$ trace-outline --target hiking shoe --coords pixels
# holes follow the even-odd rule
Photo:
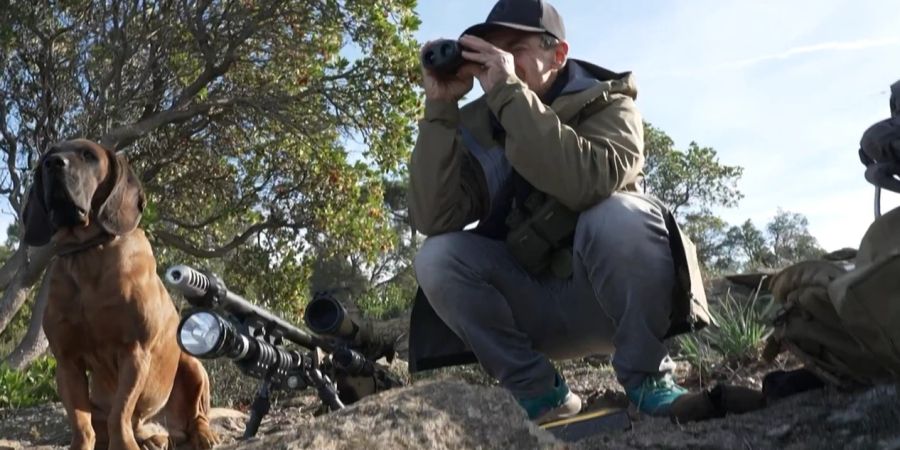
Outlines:
[[[580,412],[582,404],[581,398],[577,395],[571,392],[563,379],[557,373],[555,386],[551,390],[544,394],[536,397],[517,400],[523,408],[527,412],[529,419],[539,424],[574,416]]]
[[[640,385],[631,389],[626,389],[626,394],[630,401],[643,413],[653,416],[662,416],[668,414],[671,404],[682,395],[688,392],[686,389],[676,384],[670,373],[662,373],[664,374],[648,375]]]

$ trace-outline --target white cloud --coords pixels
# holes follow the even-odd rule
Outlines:
[[[669,76],[678,76],[683,77],[688,76],[707,75],[713,72],[747,69],[751,67],[773,61],[783,61],[798,56],[814,53],[845,51],[854,51],[887,47],[900,46],[900,38],[891,37],[889,38],[869,38],[843,42],[828,42],[817,44],[794,47],[777,53],[727,62],[717,63],[707,66],[689,69],[680,69],[668,70],[664,72]]]

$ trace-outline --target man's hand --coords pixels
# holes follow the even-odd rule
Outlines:
[[[474,75],[481,67],[477,64],[467,63],[460,67],[455,75],[438,77],[428,69],[423,67],[424,88],[426,99],[454,102],[458,102],[462,97],[472,89],[474,81]],[[420,55],[420,60],[425,51],[436,41],[429,41],[421,48]]]
[[[513,55],[476,36],[466,35],[461,37],[459,41],[464,47],[462,54],[465,59],[469,60],[481,65],[482,69],[476,75],[484,92],[487,93],[498,83],[502,82],[510,76],[516,76]]]

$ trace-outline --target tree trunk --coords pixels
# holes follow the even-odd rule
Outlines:
[[[9,285],[20,268],[26,259],[27,250],[27,246],[23,245],[20,245],[14,254],[7,259],[0,268],[0,291],[4,291]]]
[[[19,266],[15,274],[5,288],[0,303],[0,334],[4,331],[25,302],[32,287],[40,278],[54,254],[55,245],[47,245],[36,248],[29,248],[22,243],[23,248],[16,252],[27,252],[28,257],[18,257],[14,255],[0,271],[5,271],[15,260],[19,260]]]
[[[8,365],[15,370],[22,370],[28,367],[32,362],[45,353],[49,345],[42,328],[42,320],[44,311],[47,305],[50,280],[50,275],[45,275],[42,282],[35,301],[29,325],[26,334],[22,340],[5,360]]]

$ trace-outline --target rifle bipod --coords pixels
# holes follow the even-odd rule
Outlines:
[[[322,355],[318,349],[310,351],[312,364],[305,372],[304,377],[308,383],[316,387],[320,399],[332,412],[343,408],[344,404],[340,399],[335,381],[330,379],[327,374],[323,373],[320,368],[321,363],[320,359]]]
[[[291,376],[284,380],[276,380],[276,373],[271,372],[265,375],[258,388],[250,408],[250,413],[242,439],[246,440],[255,436],[263,419],[270,409],[271,403],[270,397],[273,388],[287,388],[298,391],[305,389],[309,386],[314,386],[321,401],[331,412],[344,408],[345,404],[340,400],[336,384],[320,368],[319,351],[310,351],[309,364],[302,367],[300,376]]]
[[[269,411],[270,407],[270,386],[271,382],[269,376],[260,383],[256,392],[255,397],[250,407],[250,415],[245,427],[243,438],[245,440],[255,436],[263,418]]]

